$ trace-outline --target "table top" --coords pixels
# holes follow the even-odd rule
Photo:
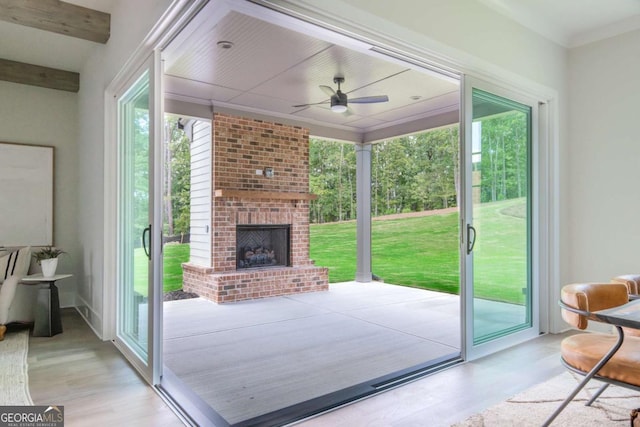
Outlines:
[[[592,315],[603,322],[615,325],[633,328],[640,329],[640,300],[633,300],[626,304],[609,309],[593,312]]]
[[[21,282],[26,283],[34,283],[53,282],[67,278],[72,277],[72,274],[56,274],[50,277],[44,277],[42,273],[37,273],[39,274],[34,274],[26,276],[21,279]]]

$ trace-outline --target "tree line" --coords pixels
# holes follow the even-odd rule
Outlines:
[[[437,209],[457,206],[456,199],[458,184],[458,126],[452,126],[418,134],[406,136],[373,144],[371,157],[372,215],[377,216],[397,213]],[[311,202],[310,219],[312,223],[321,223],[356,219],[356,159],[353,145],[334,141],[321,140],[312,138],[310,142],[310,192],[318,195],[318,199]]]
[[[457,207],[460,185],[459,130],[455,125],[383,141],[372,146],[371,171],[371,200],[373,216]],[[473,187],[479,187],[479,201],[483,203],[521,197],[527,195],[528,157],[527,149],[528,131],[527,116],[516,111],[483,118],[474,124],[480,142],[477,152],[472,153]],[[310,221],[315,224],[356,219],[356,160],[354,146],[350,144],[311,138],[310,143],[310,192],[319,196],[310,205]]]

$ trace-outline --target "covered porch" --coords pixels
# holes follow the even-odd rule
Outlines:
[[[392,387],[398,374],[427,369],[429,365],[455,363],[460,353],[460,296],[377,282],[347,282],[331,284],[328,291],[299,294],[225,304],[219,304],[200,298],[164,302],[164,365],[169,371],[228,422],[233,425],[262,417],[278,417],[273,413],[310,400],[323,399],[332,406],[340,403],[340,394],[334,393],[344,389],[369,394]],[[497,303],[492,305],[491,314],[507,317],[519,310],[518,306]]]

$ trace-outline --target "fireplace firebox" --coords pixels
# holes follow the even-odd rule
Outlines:
[[[286,224],[272,225],[262,225],[237,225],[236,230],[236,265],[238,270],[242,270],[250,268],[261,268],[290,266],[290,225]]]

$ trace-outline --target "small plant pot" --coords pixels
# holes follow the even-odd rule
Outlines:
[[[41,266],[43,275],[43,277],[51,277],[55,276],[56,271],[58,262],[58,258],[52,258],[50,259],[44,259],[40,261]]]

